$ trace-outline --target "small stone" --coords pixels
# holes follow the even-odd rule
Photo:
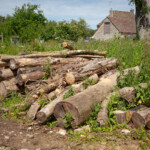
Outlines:
[[[129,135],[130,133],[131,132],[127,129],[124,129],[120,132],[125,135]]]
[[[31,131],[32,129],[32,127],[28,127],[28,129],[26,130]]]
[[[31,139],[35,138],[34,137],[34,135],[28,134],[26,136]]]
[[[83,128],[79,128],[74,130],[74,134],[79,133],[81,133],[85,131],[91,132],[89,131],[91,130],[89,125],[85,126],[81,127]]]
[[[21,135],[24,133],[20,132],[18,133]]]
[[[51,134],[54,132],[52,131],[47,132],[50,134]]]
[[[3,137],[7,140],[9,140],[11,138],[8,136]]]
[[[67,132],[65,131],[67,130],[62,129],[60,129],[57,133],[64,136],[64,134],[65,136]]]
[[[35,150],[42,150],[40,148],[36,148]]]
[[[26,143],[27,141],[27,139],[23,139],[22,142],[22,143]]]
[[[25,148],[21,149],[19,150],[29,150],[27,149],[23,149]]]

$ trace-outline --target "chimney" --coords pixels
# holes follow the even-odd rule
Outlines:
[[[112,17],[113,17],[113,11],[111,7],[109,16]]]
[[[132,9],[131,8],[130,13],[134,14],[134,9]]]

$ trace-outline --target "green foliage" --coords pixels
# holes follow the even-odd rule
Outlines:
[[[49,59],[47,59],[47,63],[44,69],[45,71],[46,72],[44,77],[42,78],[44,79],[48,79],[48,77],[52,77],[52,71]]]
[[[38,102],[41,106],[42,109],[45,105],[49,104],[49,102],[51,101],[47,100],[47,98],[43,98]]]
[[[0,107],[4,108],[8,108],[8,111],[7,112],[2,114],[2,118],[5,119],[9,116],[10,117],[13,119],[17,120],[19,116],[18,116],[21,111],[25,111],[29,108],[25,107],[17,107],[18,104],[22,104],[24,101],[24,99],[25,97],[21,95],[16,93],[17,92],[11,92],[10,90],[10,93],[9,97],[4,99],[0,105]]]
[[[125,100],[121,98],[118,97],[118,95],[112,95],[109,102],[108,102],[107,106],[108,114],[108,118],[109,120],[108,121],[109,125],[115,125],[116,123],[115,118],[116,118],[113,112],[113,111],[117,110],[121,110],[126,111],[127,109],[127,104]]]
[[[47,122],[46,125],[51,128],[55,126],[57,126],[58,122],[57,121],[53,121],[51,122]]]
[[[142,14],[147,14],[150,10],[150,9],[146,1],[147,0],[129,0],[129,4],[135,4],[138,9],[139,9]]]
[[[86,79],[83,83],[83,89],[87,89],[89,85],[90,86],[94,85],[98,82],[96,80],[92,79]]]
[[[150,107],[150,84],[148,84],[148,86],[147,84],[145,88],[140,87],[142,86],[137,86],[136,89],[136,96],[138,104],[143,104],[149,107]]]
[[[68,93],[67,91],[63,96],[63,99],[66,99],[70,97],[71,96],[75,95],[75,94],[72,87],[70,85],[69,91],[68,89]]]
[[[72,115],[67,112],[65,114],[65,118],[61,120],[65,122],[65,127],[66,129],[70,129],[71,127]]]
[[[13,105],[22,103],[24,100],[24,96],[22,96],[19,94],[15,92],[11,91],[10,92],[9,97],[6,98],[2,101],[1,106],[2,107],[3,107],[7,108],[8,106],[8,108],[13,106]]]
[[[46,20],[46,19],[42,13],[44,13],[40,10],[38,5],[31,5],[29,2],[28,4],[24,4],[20,9],[20,7],[16,7],[12,18],[11,25],[12,30],[14,34],[19,35],[21,37],[22,41],[31,41],[31,40],[40,36],[40,26],[45,24]]]
[[[142,127],[138,129],[134,129],[133,133],[132,134],[132,138],[142,140],[145,136],[146,138],[146,132],[144,128]]]
[[[92,113],[91,113],[90,117],[86,122],[87,125],[90,125],[91,129],[91,130],[96,132],[99,125],[99,122],[98,124],[96,120],[97,118],[99,110],[100,112],[101,106],[100,104],[94,104],[94,108]]]

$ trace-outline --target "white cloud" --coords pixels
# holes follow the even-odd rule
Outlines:
[[[38,4],[40,5],[40,9],[43,10],[45,17],[49,19],[47,20],[57,20],[55,21],[66,20],[82,18],[86,20],[89,25],[93,28],[96,28],[96,25],[109,14],[110,7],[111,8],[113,8],[115,10],[120,10],[129,11],[133,6],[132,7],[128,5],[128,0],[104,0],[106,1],[98,0],[0,0],[0,15],[5,15],[10,14],[10,16],[13,12],[13,10],[16,6],[20,6],[24,4],[29,2],[32,4]]]

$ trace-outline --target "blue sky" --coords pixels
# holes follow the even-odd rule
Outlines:
[[[91,28],[96,29],[96,25],[106,17],[109,13],[110,8],[112,8],[114,10],[118,10],[129,11],[130,9],[134,9],[134,6],[132,6],[128,5],[129,1],[127,0],[0,0],[0,15],[4,16],[8,15],[6,14],[12,15],[16,6],[21,6],[25,3],[37,4],[40,5],[40,10],[42,10],[44,14],[45,17],[49,20],[61,21],[64,20],[70,21],[72,19],[76,19],[81,18],[85,19],[88,24]]]

